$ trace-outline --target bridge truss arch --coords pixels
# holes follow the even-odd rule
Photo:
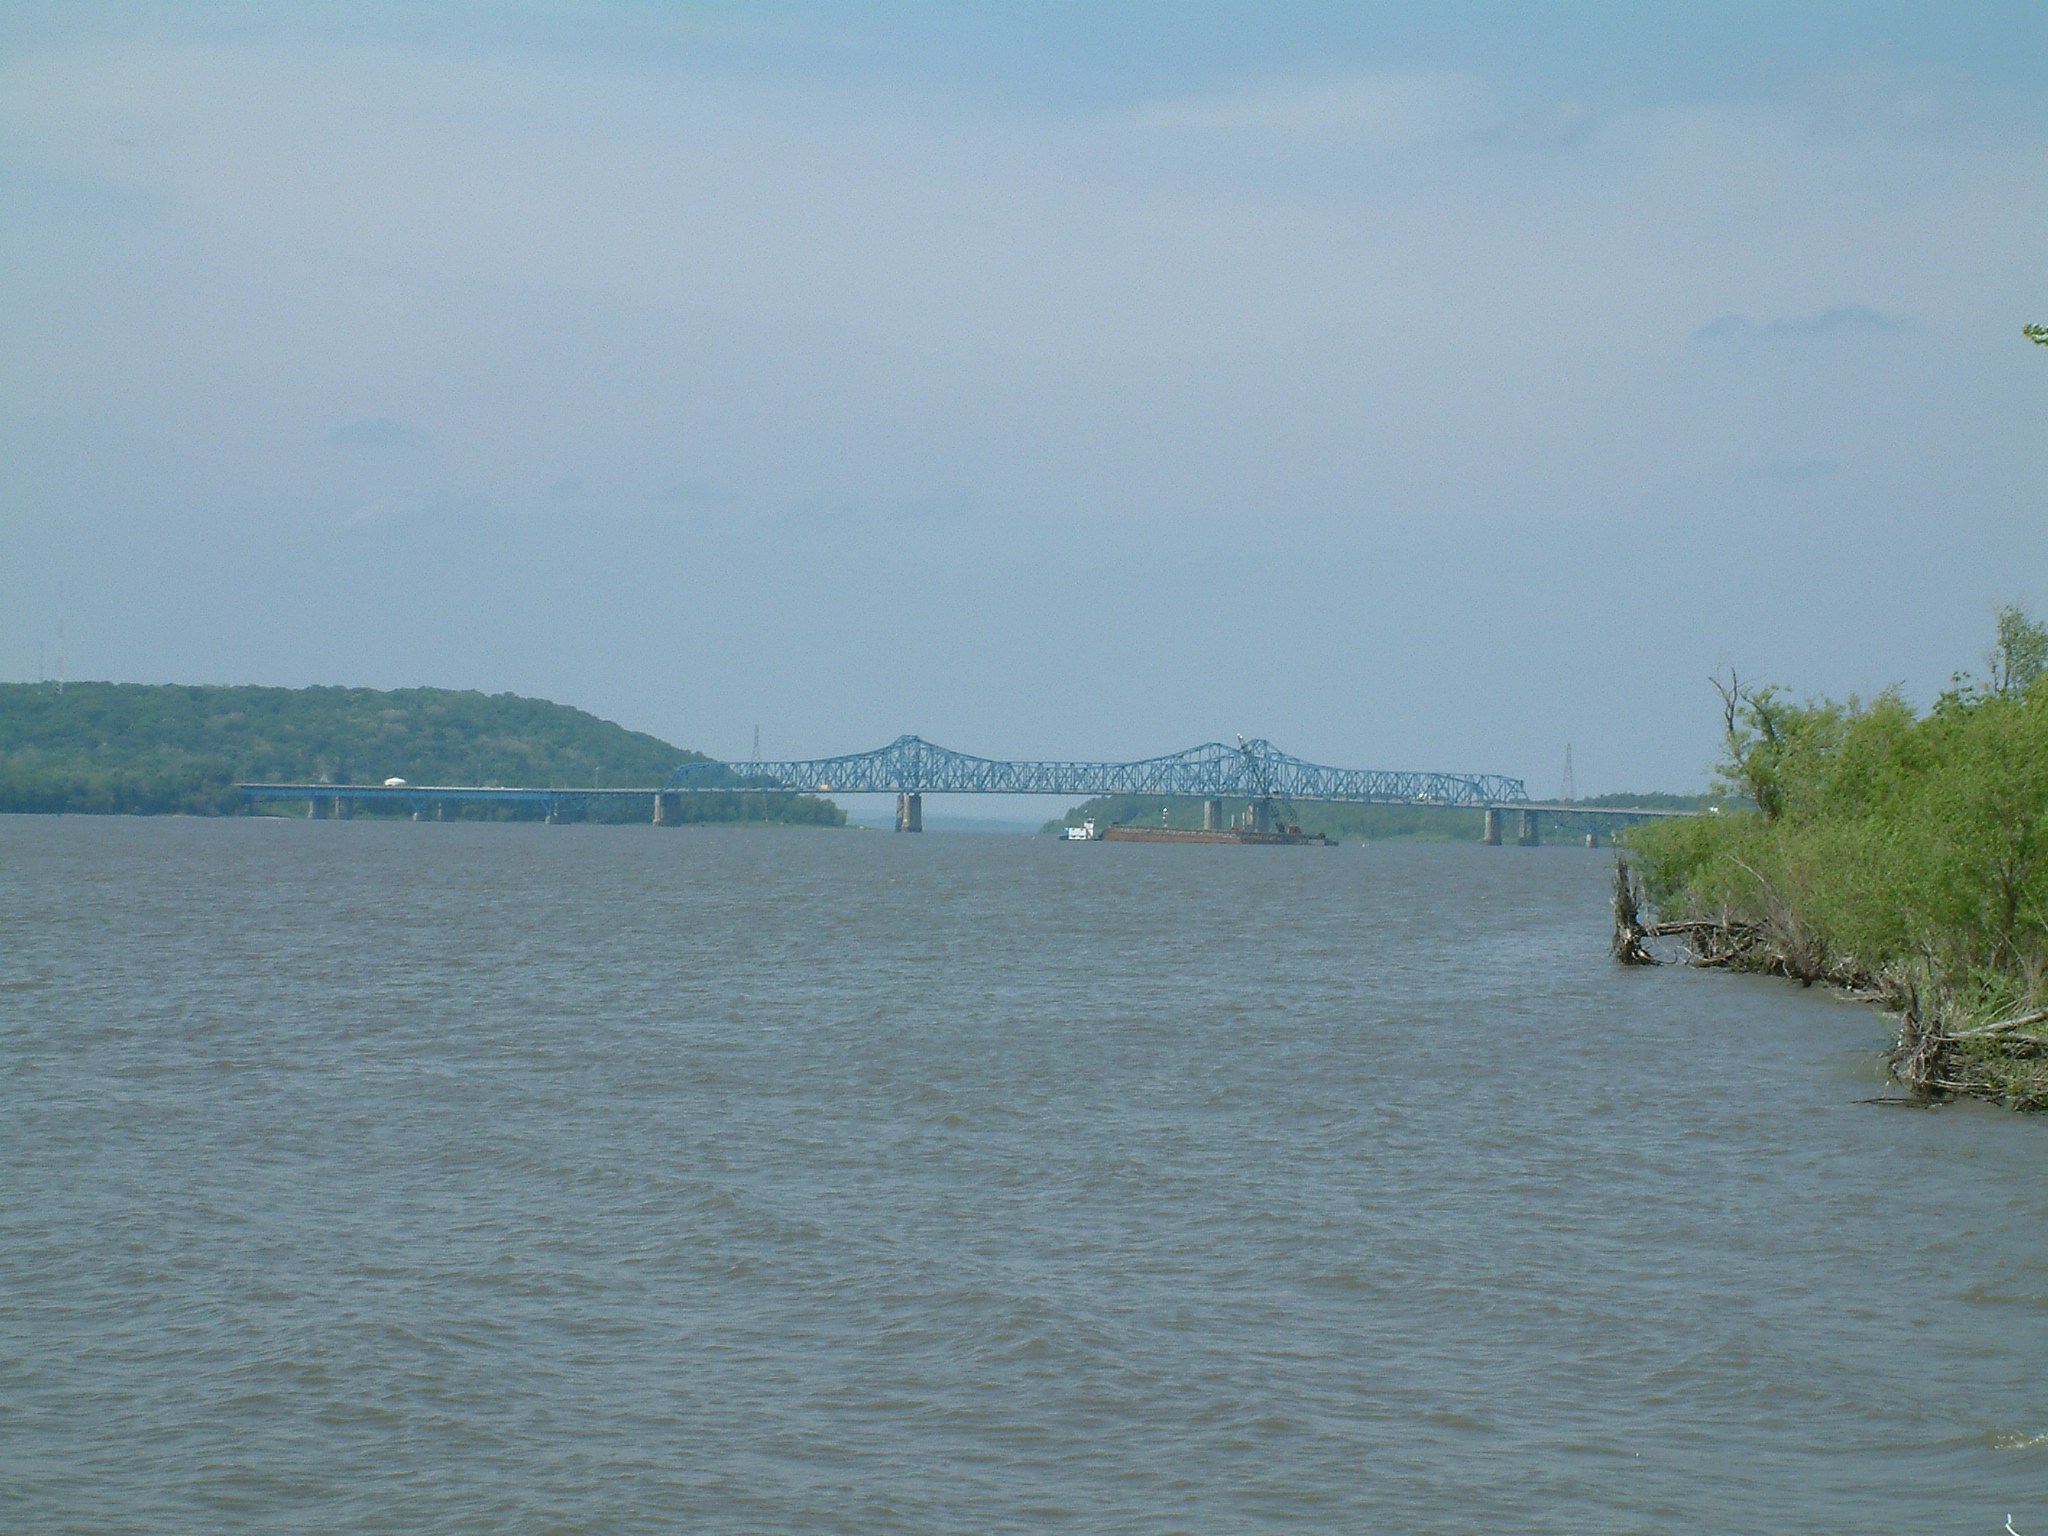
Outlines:
[[[1333,768],[1296,758],[1259,739],[1208,743],[1165,756],[1129,762],[985,759],[905,735],[879,750],[833,757],[740,764],[701,760],[679,767],[664,786],[668,791],[765,790],[819,794],[1041,794],[1085,797],[1119,795],[1485,807],[1528,803],[1522,780],[1500,775]]]

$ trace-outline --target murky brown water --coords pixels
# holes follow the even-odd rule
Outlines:
[[[2048,1125],[1969,1105],[1932,1114],[1870,1106],[1883,1020],[1771,981],[1616,969],[1605,956],[1605,861],[1579,851],[1400,846],[1299,850],[1061,844],[1024,837],[78,818],[0,820],[0,1528],[27,1531],[827,1531],[1978,1532],[2048,1532]]]

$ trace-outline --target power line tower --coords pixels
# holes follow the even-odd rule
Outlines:
[[[1575,801],[1575,788],[1572,747],[1568,742],[1565,750],[1562,780],[1559,798],[1563,803],[1571,803]]]
[[[761,726],[757,723],[753,729],[752,764],[757,765],[762,761],[761,740]]]

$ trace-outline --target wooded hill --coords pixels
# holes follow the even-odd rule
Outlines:
[[[0,812],[222,815],[243,809],[236,781],[378,783],[395,776],[420,784],[655,787],[683,763],[706,757],[568,706],[512,695],[428,688],[396,690],[86,683],[0,685]],[[766,795],[683,796],[684,820],[760,820],[840,825],[844,811],[814,796]],[[648,809],[598,802],[592,817],[645,820]]]

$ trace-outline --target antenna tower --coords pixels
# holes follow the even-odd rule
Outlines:
[[[1565,751],[1560,800],[1565,803],[1572,803],[1575,799],[1575,788],[1572,747],[1568,743]]]
[[[762,761],[761,742],[761,727],[757,723],[753,729],[752,763],[757,765]]]

